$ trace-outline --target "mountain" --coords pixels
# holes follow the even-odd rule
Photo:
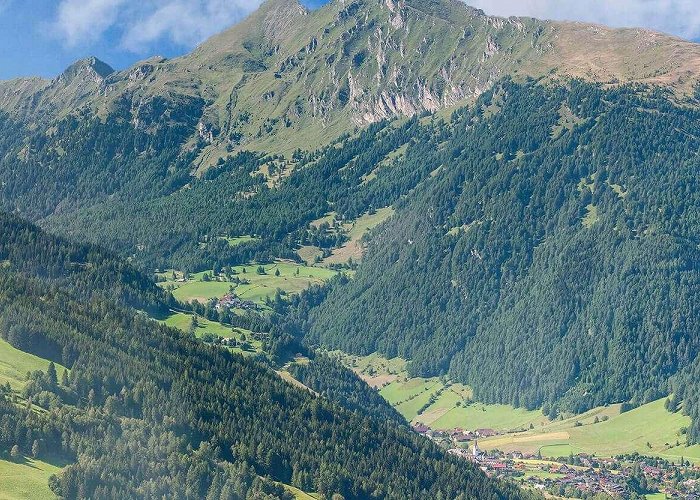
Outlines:
[[[54,80],[28,79],[0,83],[0,207],[67,235],[100,243],[153,267],[172,265],[191,267],[229,257],[228,250],[199,248],[206,235],[240,232],[245,224],[233,213],[239,208],[235,198],[258,193],[313,160],[292,153],[299,148],[310,153],[380,120],[420,114],[471,102],[504,76],[543,78],[547,82],[575,76],[609,85],[636,82],[665,86],[680,100],[693,93],[697,80],[700,49],[694,44],[646,30],[616,30],[583,24],[547,22],[531,19],[491,17],[456,0],[373,1],[333,2],[312,12],[289,0],[270,0],[239,24],[201,44],[193,53],[174,59],[155,57],[118,72],[93,57],[78,62]],[[211,166],[216,177],[240,151],[255,151],[256,160],[249,160],[233,186],[203,193],[202,176]],[[128,228],[136,212],[147,218],[162,204],[177,204],[160,224],[163,233],[156,239]],[[211,196],[237,206],[193,225],[191,216],[196,210],[212,211]],[[274,232],[276,241],[300,225],[292,222],[283,226],[247,228]],[[249,250],[249,254],[269,254],[269,247]],[[104,230],[108,224],[125,225],[125,229]]]
[[[205,143],[194,165],[208,167],[232,150],[247,149],[290,153],[296,147],[308,149],[324,144],[348,130],[387,118],[436,110],[473,99],[506,75],[537,78],[578,77],[607,84],[638,82],[661,84],[687,93],[700,73],[700,50],[695,44],[647,30],[634,29],[616,30],[597,25],[540,21],[536,19],[491,17],[456,0],[358,0],[350,2],[334,1],[316,11],[309,11],[293,0],[268,0],[244,21],[203,43],[190,54],[174,59],[152,58],[118,73],[93,58],[78,62],[52,82],[34,79],[8,82],[0,86],[0,106],[14,116],[55,119],[81,108],[104,117],[125,105],[135,128],[148,128],[163,112],[156,103],[169,108],[191,102],[201,102],[188,126],[189,146],[200,137]]]
[[[0,213],[0,263],[0,329],[4,352],[36,354],[53,362],[46,371],[32,371],[25,381],[3,385],[0,391],[0,449],[4,454],[27,455],[67,463],[63,471],[49,481],[52,490],[64,498],[292,498],[275,480],[318,493],[325,499],[339,493],[345,498],[519,498],[529,494],[486,477],[474,466],[449,455],[396,420],[386,422],[351,411],[288,384],[262,362],[247,360],[218,347],[210,347],[181,332],[160,325],[129,306],[135,296],[148,303],[161,292],[148,278],[97,248],[81,246],[53,237],[14,217]],[[12,368],[13,358],[2,361]],[[66,368],[59,373],[54,362]]]
[[[565,87],[503,82],[482,96],[475,107],[454,112],[449,122],[424,124],[430,131],[416,132],[399,165],[381,168],[376,179],[412,171],[433,172],[397,203],[395,215],[375,235],[356,275],[346,285],[337,287],[313,314],[308,342],[363,355],[375,352],[411,359],[409,370],[418,377],[445,373],[472,386],[479,401],[507,403],[532,409],[544,407],[554,416],[562,412],[579,413],[598,405],[616,402],[645,403],[674,393],[683,400],[689,371],[697,371],[700,285],[697,155],[700,137],[698,106],[676,105],[664,91],[608,90],[575,81]],[[696,415],[700,400],[686,398],[685,410]]]
[[[247,19],[178,59],[154,58],[117,73],[93,58],[79,63],[57,79],[5,82],[0,88],[0,206],[67,237],[104,246],[142,268],[194,271],[313,255],[319,263],[357,271],[351,280],[340,280],[285,333],[308,346],[407,357],[412,375],[446,375],[472,386],[478,399],[546,410],[551,416],[615,402],[639,404],[672,394],[695,419],[688,436],[692,442],[700,436],[697,366],[699,208],[697,173],[700,45],[645,30],[616,30],[584,24],[495,18],[451,0],[333,2],[312,13],[290,1],[267,1]],[[344,395],[357,381],[335,373],[324,382],[324,361],[298,372],[311,386],[352,407],[357,401]],[[367,233],[354,230],[359,222],[377,214],[395,214]],[[249,235],[240,246],[229,241]]]

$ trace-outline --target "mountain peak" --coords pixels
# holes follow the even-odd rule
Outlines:
[[[68,67],[62,74],[57,77],[56,81],[65,83],[69,83],[77,78],[85,79],[97,82],[101,82],[107,77],[114,72],[113,68],[96,57],[92,56],[77,61]]]

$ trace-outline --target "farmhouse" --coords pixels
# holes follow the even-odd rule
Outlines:
[[[498,432],[493,429],[487,428],[483,428],[485,429],[477,429],[475,432],[476,435],[481,438],[490,437],[498,435]]]
[[[414,431],[420,434],[426,434],[430,429],[430,428],[423,424],[419,423],[418,424],[414,424],[413,427]]]
[[[230,293],[223,296],[218,302],[216,306],[217,309],[228,308],[237,308],[247,310],[254,310],[258,308],[257,304],[253,302],[241,299],[233,293]]]

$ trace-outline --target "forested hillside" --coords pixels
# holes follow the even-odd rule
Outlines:
[[[3,236],[0,257],[0,335],[15,347],[61,363],[68,370],[58,373],[53,363],[47,371],[32,372],[20,392],[4,385],[0,397],[0,449],[3,453],[63,459],[71,464],[49,482],[52,490],[66,498],[290,498],[275,480],[320,493],[325,499],[338,492],[346,498],[509,498],[521,495],[518,490],[491,480],[467,463],[448,456],[435,445],[400,425],[364,416],[287,384],[262,362],[248,361],[221,348],[208,346],[176,330],[161,326],[126,304],[163,304],[156,287],[131,267],[96,249],[67,243],[11,216],[1,215],[0,232]]]
[[[445,373],[474,387],[476,398],[488,402],[506,402],[529,408],[545,407],[546,412],[577,411],[615,401],[649,402],[675,390],[674,377],[691,367],[697,357],[700,295],[698,150],[700,146],[700,116],[693,102],[677,106],[661,91],[625,88],[605,91],[576,81],[563,88],[505,82],[482,98],[475,108],[456,111],[450,121],[434,127],[440,146],[415,155],[409,146],[404,163],[437,172],[398,204],[397,213],[371,241],[369,252],[352,281],[336,289],[312,316],[311,342],[362,354],[377,352],[411,359],[410,370],[418,376]],[[686,403],[687,411],[698,406],[695,400]]]
[[[282,248],[263,243],[232,256],[227,248],[199,248],[207,239],[254,230],[279,242],[284,235],[300,227],[299,213],[307,222],[311,212],[322,212],[324,193],[310,199],[281,200],[266,192],[293,171],[309,164],[307,153],[325,147],[369,124],[401,117],[410,117],[470,102],[506,75],[554,79],[574,77],[609,84],[640,82],[666,86],[682,97],[691,93],[700,71],[700,50],[697,45],[646,30],[614,30],[596,26],[488,16],[458,0],[334,1],[312,12],[292,0],[268,0],[245,21],[208,40],[191,53],[176,59],[152,58],[119,72],[93,57],[80,60],[52,81],[35,78],[0,83],[0,207],[64,234],[103,243],[151,268],[168,263],[191,267],[220,260],[285,253]],[[274,204],[275,220],[258,222],[250,214]],[[254,198],[252,212],[239,200]],[[145,218],[158,224],[138,227]],[[233,158],[240,152],[248,152],[244,160]]]

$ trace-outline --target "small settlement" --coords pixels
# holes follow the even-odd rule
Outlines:
[[[647,457],[637,454],[605,458],[584,454],[573,455],[550,460],[537,455],[525,454],[518,452],[504,453],[497,450],[485,451],[479,447],[479,439],[497,435],[494,429],[463,430],[458,428],[448,431],[435,431],[422,424],[414,424],[413,430],[424,435],[447,449],[449,453],[474,463],[488,475],[514,481],[524,486],[560,497],[573,498],[591,498],[598,495],[614,498],[638,498],[644,494],[663,493],[668,498],[700,499],[700,469],[687,461],[676,463],[654,457]]]

